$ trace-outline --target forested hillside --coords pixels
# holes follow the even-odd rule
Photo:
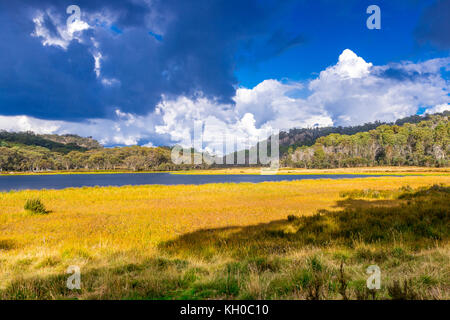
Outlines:
[[[290,148],[282,163],[286,166],[310,168],[330,168],[385,165],[404,166],[414,165],[419,166],[448,166],[450,149],[450,127],[447,114],[429,116],[426,120],[416,123],[406,123],[402,125],[380,125],[376,129],[365,132],[360,132],[353,135],[332,134],[318,138],[313,146],[303,146],[295,149]]]
[[[366,123],[362,125],[343,127],[342,126],[334,127],[298,128],[292,129],[287,132],[280,132],[280,154],[283,155],[291,148],[295,149],[301,146],[312,146],[318,138],[335,133],[346,135],[352,135],[360,132],[364,132],[375,129],[383,124],[390,125],[402,125],[406,123],[412,123],[410,124],[418,123],[425,120],[430,120],[433,115],[427,115],[429,114],[423,116],[415,115],[399,119],[392,123],[389,123],[377,121],[370,123]],[[445,111],[444,113],[435,115],[450,116],[450,111]]]
[[[21,132],[17,133],[4,131],[0,131],[0,146],[10,147],[15,146],[34,146],[43,147],[51,151],[62,153],[68,153],[71,151],[85,151],[91,149],[84,144],[79,142],[83,141],[84,142],[90,140],[94,141],[100,149],[102,146],[96,141],[92,139],[88,138],[83,138],[78,136],[72,135],[73,139],[66,141],[62,139],[54,139],[49,138],[58,135],[47,135],[49,136],[35,134],[32,132]],[[65,136],[58,136],[62,138]]]
[[[57,170],[110,170],[127,169],[136,171],[143,170],[172,170],[178,168],[170,162],[170,148],[151,148],[135,146],[131,147],[124,147],[97,149],[82,151],[72,151],[66,154],[63,153],[50,151],[49,149],[37,146],[20,146],[16,145],[11,147],[0,146],[0,171],[34,171]]]
[[[309,168],[326,168],[385,165],[449,166],[449,134],[450,130],[448,118],[450,113],[445,113],[423,117],[415,116],[399,120],[394,124],[371,123],[360,126],[341,128],[294,129],[289,132],[280,134],[280,145],[285,151],[282,155],[281,166]],[[169,170],[218,167],[223,165],[174,165],[171,160],[171,149],[167,147],[158,147],[154,148],[137,146],[127,147],[104,148],[96,141],[91,138],[84,138],[74,135],[37,135],[31,132],[15,133],[0,131],[0,171],[88,170]]]
[[[88,149],[100,149],[104,147],[97,141],[91,137],[86,137],[88,138],[77,136],[79,135],[67,134],[63,135],[51,134],[45,134],[47,135],[42,135],[43,138],[54,142],[61,143],[65,145],[76,145],[83,148]]]
[[[58,170],[131,170],[135,171],[148,170],[165,170],[188,169],[194,167],[187,165],[174,165],[171,160],[171,149],[167,147],[159,147],[153,148],[136,146],[128,147],[104,148],[95,139],[80,137],[76,135],[38,135],[31,132],[12,133],[0,130],[0,171],[35,171]],[[204,164],[195,167],[205,168]]]

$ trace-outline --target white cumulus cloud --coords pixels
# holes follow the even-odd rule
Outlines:
[[[53,13],[49,9],[45,13],[41,11],[37,12],[33,20],[35,26],[35,30],[31,35],[35,37],[41,38],[42,44],[45,46],[56,46],[66,50],[72,40],[76,40],[82,42],[80,35],[81,32],[90,28],[90,25],[86,22],[81,20],[77,20],[69,24],[65,23],[60,16]],[[54,26],[56,30],[56,32],[52,34],[45,24],[45,17],[47,17]]]
[[[446,103],[448,104],[440,104],[430,108],[426,109],[425,114],[441,113],[445,111],[450,111],[450,104]]]
[[[323,70],[318,77],[309,81],[295,82],[283,82],[271,79],[262,82],[253,88],[238,88],[234,97],[234,104],[222,104],[213,99],[207,99],[200,92],[196,98],[181,96],[172,99],[164,96],[154,110],[146,115],[137,115],[125,112],[117,108],[115,119],[92,119],[82,122],[76,122],[41,120],[26,116],[0,116],[0,129],[15,131],[31,130],[40,133],[74,133],[86,136],[92,136],[107,145],[132,145],[144,142],[148,145],[157,145],[161,140],[166,144],[178,143],[190,147],[195,125],[203,131],[203,149],[212,152],[222,153],[221,147],[225,136],[236,143],[239,150],[277,130],[304,127],[340,125],[354,125],[377,120],[390,121],[414,114],[425,105],[426,113],[442,112],[449,109],[449,82],[441,76],[440,70],[444,68],[449,69],[450,58],[429,60],[420,63],[404,62],[380,66],[376,66],[360,57],[347,48],[340,55],[336,64]],[[104,80],[106,85],[113,85],[115,80]],[[294,93],[303,92],[300,97]]]

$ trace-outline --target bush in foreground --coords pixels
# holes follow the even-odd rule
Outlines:
[[[46,214],[49,212],[45,207],[43,203],[42,203],[40,199],[28,199],[25,204],[24,209],[32,214]]]

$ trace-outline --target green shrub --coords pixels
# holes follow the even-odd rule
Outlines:
[[[33,214],[46,214],[49,212],[45,207],[43,203],[42,203],[40,199],[30,199],[26,201],[24,208],[27,211]]]

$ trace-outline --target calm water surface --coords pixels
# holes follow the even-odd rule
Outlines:
[[[350,174],[316,175],[187,175],[164,173],[146,173],[128,174],[74,174],[66,175],[62,174],[54,175],[29,175],[7,176],[0,176],[0,191],[20,190],[29,189],[60,189],[72,187],[95,186],[113,186],[136,185],[176,185],[183,184],[187,185],[192,184],[197,185],[211,183],[232,183],[249,182],[256,183],[268,181],[288,181],[308,179],[321,179],[328,178],[333,179],[371,177],[376,177],[380,175],[354,175]]]

